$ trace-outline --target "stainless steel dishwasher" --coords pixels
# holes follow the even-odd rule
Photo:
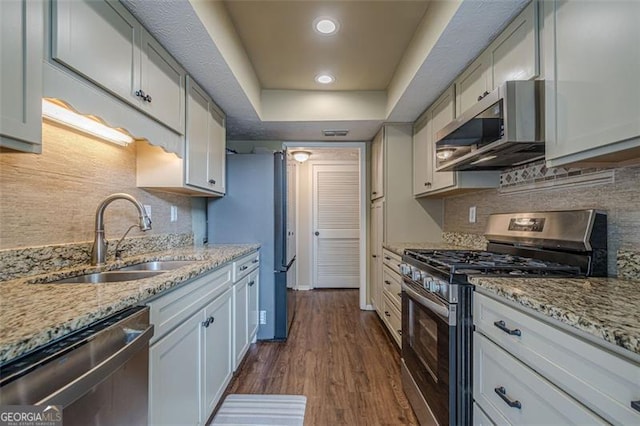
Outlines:
[[[149,325],[149,307],[134,307],[120,312],[90,325],[70,335],[36,350],[0,367],[0,405],[61,405],[63,409],[63,422],[64,426],[75,425],[146,425],[148,408],[148,381],[149,341],[153,333],[153,325]]]

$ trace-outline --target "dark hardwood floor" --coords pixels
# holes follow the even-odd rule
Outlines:
[[[300,394],[308,397],[304,425],[416,425],[417,421],[402,390],[399,365],[400,355],[385,331],[375,312],[367,312],[359,310],[357,290],[316,290],[297,292],[298,307],[288,342],[259,342],[253,345],[240,369],[228,389],[228,393],[289,394]]]

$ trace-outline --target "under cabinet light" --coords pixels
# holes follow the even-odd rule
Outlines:
[[[131,136],[121,131],[108,126],[90,117],[75,112],[65,106],[62,102],[53,99],[45,98],[42,101],[42,114],[45,118],[99,138],[122,146],[125,146],[134,140]]]

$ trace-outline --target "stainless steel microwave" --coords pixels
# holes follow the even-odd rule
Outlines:
[[[533,81],[508,81],[483,97],[479,98],[478,102],[436,133],[436,171],[462,170],[493,170],[506,168],[544,157],[544,83],[541,79]]]

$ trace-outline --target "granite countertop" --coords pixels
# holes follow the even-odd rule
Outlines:
[[[452,244],[444,242],[391,242],[387,243],[383,243],[383,248],[387,249],[401,256],[404,254],[404,250],[413,248],[416,249],[447,250],[464,249],[468,249],[468,247],[457,245]]]
[[[179,285],[203,273],[258,249],[259,244],[240,244],[236,245],[214,245],[202,248],[184,247],[132,257],[100,268],[90,265],[0,283],[0,365],[5,363],[27,352],[119,311],[138,304],[155,295]],[[50,281],[100,271],[111,270],[130,265],[154,260],[193,260],[194,263],[153,277],[132,281],[96,284],[45,284]]]
[[[612,344],[640,355],[640,281],[614,278],[596,278],[592,277],[577,279],[551,278],[518,278],[470,277],[470,281],[480,293],[496,295],[542,314],[547,317],[582,331]]]

